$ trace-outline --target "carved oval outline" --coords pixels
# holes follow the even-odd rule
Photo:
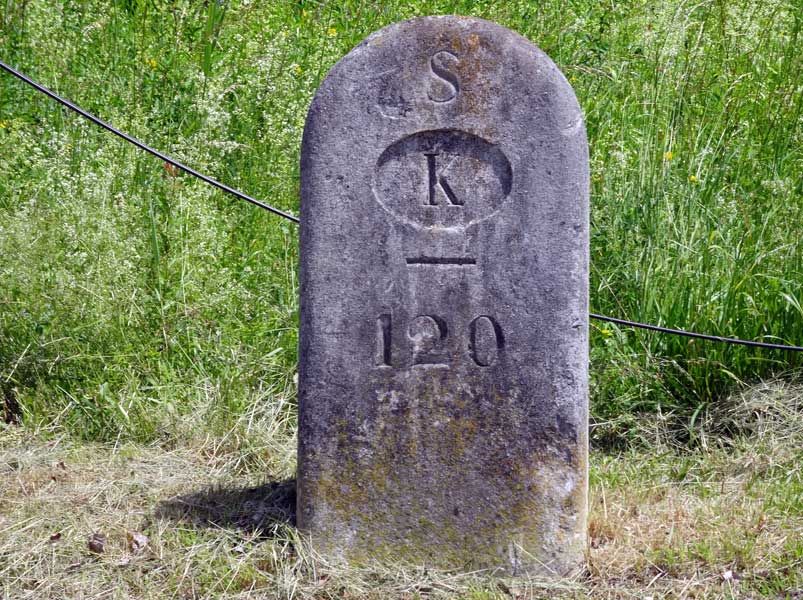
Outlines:
[[[375,200],[392,218],[420,229],[428,226],[390,208],[378,190],[378,180],[381,167],[391,160],[412,153],[424,153],[436,147],[439,151],[450,152],[458,147],[462,150],[469,150],[461,154],[490,164],[502,185],[503,197],[494,209],[465,223],[443,227],[449,229],[463,229],[492,217],[498,213],[509,199],[512,188],[513,172],[510,161],[497,145],[477,135],[458,129],[420,130],[401,138],[386,147],[377,160],[372,179],[372,192]]]

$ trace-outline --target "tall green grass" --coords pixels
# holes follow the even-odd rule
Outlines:
[[[592,307],[595,311],[670,326],[761,340],[803,344],[803,61],[800,54],[803,8],[797,0],[672,2],[379,1],[310,2],[99,0],[59,2],[33,0],[0,5],[0,57],[119,127],[226,183],[290,211],[298,210],[298,149],[307,106],[326,70],[370,31],[415,15],[457,13],[493,19],[522,33],[550,54],[571,81],[585,112],[592,156]],[[293,397],[297,325],[296,226],[226,196],[145,156],[4,75],[0,84],[0,398],[20,406],[26,422],[62,428],[80,437],[154,439],[225,426],[251,404]],[[674,411],[689,418],[734,383],[801,366],[800,355],[720,345],[596,324],[592,331],[592,410],[600,420],[641,411]]]

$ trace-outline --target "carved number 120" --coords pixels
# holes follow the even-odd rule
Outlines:
[[[411,365],[431,365],[448,366],[449,356],[447,341],[449,333],[449,326],[444,318],[436,315],[419,315],[410,322],[405,332],[411,355]],[[468,327],[468,337],[465,347],[474,363],[482,367],[490,366],[496,361],[505,343],[503,332],[497,321],[492,316],[482,315],[472,320]],[[376,366],[392,366],[392,344],[393,330],[391,314],[382,314],[377,318],[376,329],[377,334],[376,359]]]

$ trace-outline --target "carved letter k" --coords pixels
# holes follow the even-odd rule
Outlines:
[[[462,200],[458,199],[454,192],[448,183],[444,175],[438,172],[436,157],[440,154],[436,152],[424,152],[427,159],[429,183],[428,205],[433,206],[438,205],[436,198],[436,187],[439,186],[451,204],[461,206],[465,203]]]

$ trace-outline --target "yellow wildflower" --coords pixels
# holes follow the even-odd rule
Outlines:
[[[568,81],[573,84],[576,83],[577,79],[573,74]]]
[[[306,10],[302,9],[302,17],[306,17],[308,14],[308,12]]]
[[[301,74],[303,73],[303,70],[301,66],[297,65],[295,68],[296,73],[300,75]]]
[[[6,120],[0,120],[0,129],[4,129],[8,127],[8,121]]]
[[[699,183],[699,179],[696,175],[692,174],[689,177],[689,181],[692,183],[696,184]]]
[[[144,60],[145,64],[149,66],[152,70],[156,69],[158,65],[157,61],[153,58],[149,58]]]
[[[670,161],[673,159],[673,155],[674,156],[672,151],[666,151],[663,156],[666,161]]]
[[[600,333],[605,337],[609,337],[613,335],[613,331],[610,329],[606,327],[600,329]]]
[[[327,31],[327,34],[330,36],[335,36],[337,35],[337,31],[334,27],[330,27]]]

